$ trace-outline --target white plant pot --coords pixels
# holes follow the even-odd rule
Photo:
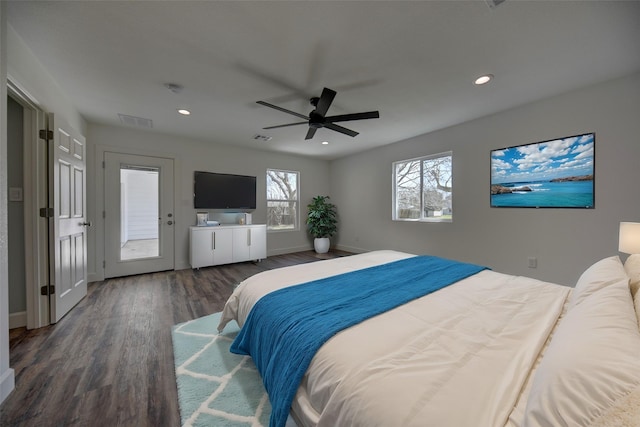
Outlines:
[[[326,253],[329,251],[330,245],[330,239],[325,237],[326,238],[315,238],[314,241],[314,248],[316,252],[317,253],[321,254]]]

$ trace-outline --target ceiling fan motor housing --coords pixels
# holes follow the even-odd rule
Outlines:
[[[318,128],[322,128],[324,125],[324,117],[319,114],[318,114],[315,110],[310,113],[309,118],[309,126],[311,127]]]

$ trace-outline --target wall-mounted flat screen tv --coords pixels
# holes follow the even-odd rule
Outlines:
[[[250,176],[194,171],[194,209],[232,209],[247,210],[256,208],[256,176]]]
[[[594,208],[594,155],[595,133],[586,133],[552,140],[491,150],[491,172],[490,193],[491,207],[554,208]]]

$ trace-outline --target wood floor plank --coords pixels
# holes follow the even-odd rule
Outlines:
[[[173,325],[220,311],[236,285],[246,278],[262,271],[350,254],[343,251],[320,255],[307,251],[293,254],[274,256],[257,263],[243,263],[192,270],[171,271],[118,278],[89,284],[87,296],[56,325],[29,331],[22,327],[10,331],[10,364],[16,374],[16,388],[0,407],[0,426],[178,426],[180,422],[175,379],[171,330]]]

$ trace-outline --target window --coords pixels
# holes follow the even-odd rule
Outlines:
[[[282,170],[268,169],[266,178],[267,204],[267,229],[275,231],[282,230],[299,230],[298,222],[299,192],[298,190],[299,178],[299,172],[286,171]]]
[[[402,161],[394,162],[393,167],[393,179],[394,197],[393,220],[416,220],[436,222],[452,222],[452,152],[440,154]]]

